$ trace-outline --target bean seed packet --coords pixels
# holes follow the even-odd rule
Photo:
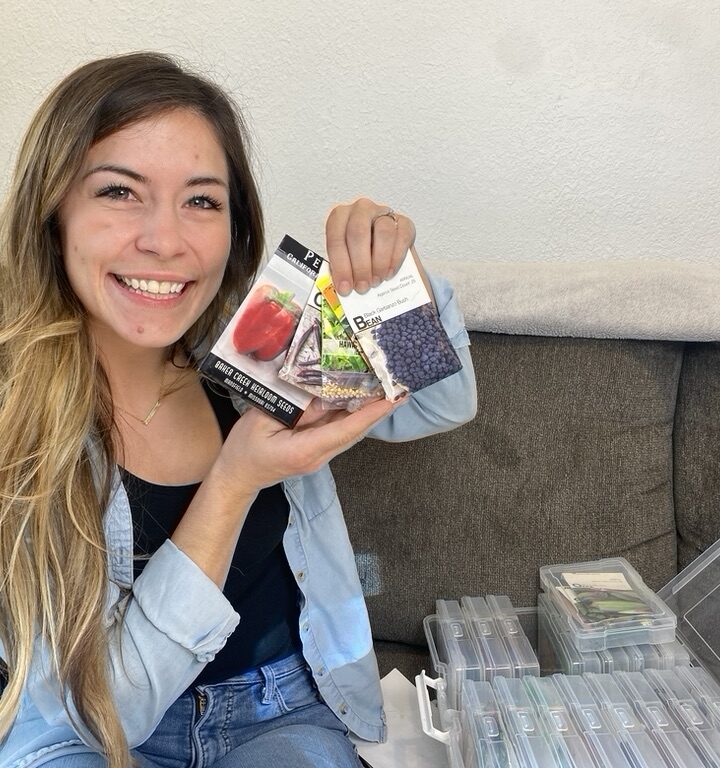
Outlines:
[[[296,330],[322,261],[319,255],[286,235],[220,336],[199,367],[205,374],[245,400],[250,404],[263,410],[287,426],[294,426],[312,399],[312,394],[280,378],[278,374]]]
[[[439,318],[412,254],[408,252],[396,275],[361,295],[355,291],[339,298],[352,333],[379,379],[388,399],[395,401],[404,393],[418,391],[459,371],[462,365]]]

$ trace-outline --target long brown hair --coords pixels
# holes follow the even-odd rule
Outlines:
[[[75,70],[52,91],[33,118],[19,151],[15,173],[0,222],[0,519],[0,633],[9,679],[0,702],[0,740],[12,725],[30,668],[37,632],[48,650],[63,691],[70,695],[81,719],[99,742],[111,768],[125,768],[129,762],[128,746],[113,704],[107,669],[107,636],[102,623],[108,579],[103,516],[109,497],[109,481],[114,461],[112,442],[112,405],[109,388],[88,330],[84,310],[71,288],[63,264],[57,220],[58,209],[92,145],[123,127],[177,107],[193,110],[208,120],[225,152],[230,176],[231,251],[219,293],[180,342],[190,352],[217,335],[225,313],[242,299],[262,259],[264,231],[260,201],[249,158],[248,130],[231,100],[218,86],[159,53],[139,52],[93,61]]]

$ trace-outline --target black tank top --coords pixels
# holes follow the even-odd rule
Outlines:
[[[249,511],[240,535],[223,592],[240,616],[240,623],[223,648],[196,679],[193,685],[217,683],[249,669],[288,655],[300,649],[298,589],[283,550],[282,539],[288,520],[289,507],[281,485],[261,490]],[[134,578],[141,574],[147,560],[171,534],[199,488],[199,483],[175,486],[159,485],[139,478],[121,468],[120,472],[129,497],[134,529]],[[204,381],[203,386],[215,413],[224,440],[239,416],[226,393],[216,390],[213,384]]]

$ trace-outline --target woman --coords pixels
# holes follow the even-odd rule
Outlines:
[[[381,741],[384,729],[378,678],[364,603],[327,461],[368,433],[384,439],[409,439],[453,427],[475,414],[474,380],[461,318],[447,285],[432,281],[437,307],[465,365],[463,371],[408,398],[404,405],[375,401],[355,413],[324,411],[314,402],[294,431],[253,408],[238,417],[229,400],[197,375],[197,364],[249,287],[262,256],[263,221],[242,123],[224,92],[160,54],[138,53],[91,62],[70,74],[43,103],[23,142],[2,222],[0,352],[0,637],[9,679],[0,703],[0,766],[223,766],[358,766],[348,731]],[[412,221],[368,200],[335,207],[327,219],[327,251],[336,284],[346,290],[378,283],[394,272],[415,237]]]

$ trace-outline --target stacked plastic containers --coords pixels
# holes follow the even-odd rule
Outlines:
[[[538,596],[539,647],[538,652],[544,669],[555,669],[569,674],[625,672],[634,672],[649,669],[670,669],[691,664],[688,650],[675,637],[676,617],[664,602],[648,588],[630,564],[622,558],[609,558],[588,563],[548,566],[540,568],[540,579],[545,591]]]
[[[720,732],[714,707],[720,700],[720,686],[703,668],[687,667],[674,670],[649,670],[645,672],[589,673],[582,675],[554,674],[550,676],[514,678],[495,677],[492,682],[465,680],[461,687],[460,712],[447,710],[444,717],[450,740],[448,755],[452,768],[701,768],[720,766]]]
[[[447,742],[451,768],[478,766],[519,766],[513,748],[501,723],[499,707],[492,681],[518,680],[525,676],[540,678],[540,664],[525,629],[535,636],[536,609],[515,609],[506,595],[488,595],[484,597],[463,597],[459,600],[436,600],[436,614],[424,618],[424,627],[432,662],[441,682],[438,687],[438,706],[442,725],[448,731],[440,732],[431,727],[430,703],[426,695],[419,697],[421,711],[427,732]],[[418,689],[425,695],[427,686],[433,683],[422,674]]]
[[[447,742],[450,768],[597,768],[720,768],[720,546],[717,542],[655,596],[625,559],[620,558],[541,568],[543,591],[538,600],[537,632],[529,620],[535,618],[535,609],[513,608],[506,597],[487,596],[438,601],[436,614],[425,619],[425,631],[438,680],[429,681],[423,673],[416,678],[422,719],[426,732]],[[438,688],[437,704],[442,731],[434,729],[426,686]],[[540,660],[536,658],[523,626],[538,643]]]
[[[496,676],[520,677],[526,674],[540,676],[539,661],[528,638],[523,629],[518,613],[506,596],[489,595],[485,597],[462,597],[461,601],[436,600],[436,614],[425,618],[424,627],[434,667],[444,680],[447,705],[454,709],[459,709],[461,688],[463,680],[490,681]]]

